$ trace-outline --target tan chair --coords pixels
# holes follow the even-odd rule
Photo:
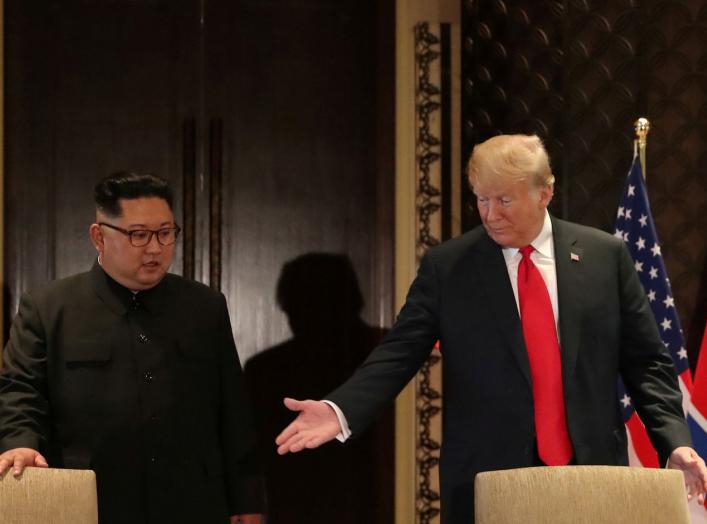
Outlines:
[[[475,508],[476,524],[690,524],[683,474],[675,470],[602,466],[564,466],[514,469],[479,473],[475,481]]]
[[[0,523],[5,524],[98,524],[96,484],[94,471],[44,468],[26,468],[20,477],[16,478],[10,473],[5,473],[0,479]]]

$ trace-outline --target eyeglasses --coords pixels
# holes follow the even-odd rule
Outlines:
[[[159,244],[166,246],[174,244],[181,230],[179,226],[163,228],[156,230],[141,229],[127,230],[111,224],[100,222],[97,225],[107,227],[115,230],[129,237],[131,245],[135,247],[144,247],[150,243],[153,235],[156,235]]]

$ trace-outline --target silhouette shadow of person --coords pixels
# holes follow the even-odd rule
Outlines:
[[[364,302],[351,261],[346,255],[323,253],[307,253],[287,262],[282,269],[277,285],[277,302],[287,316],[293,336],[284,342],[260,352],[245,364],[245,377],[253,408],[262,460],[265,468],[268,503],[268,524],[325,524],[393,523],[394,448],[393,443],[394,414],[391,406],[376,423],[343,445],[334,441],[310,452],[280,456],[276,453],[275,436],[296,416],[283,406],[283,398],[320,399],[346,379],[380,342],[387,330],[367,325],[360,317]]]

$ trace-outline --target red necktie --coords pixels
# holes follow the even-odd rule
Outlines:
[[[557,336],[554,316],[548,291],[542,276],[530,257],[533,247],[527,246],[519,249],[523,257],[518,268],[518,295],[523,333],[530,364],[534,402],[535,424],[538,452],[540,458],[546,465],[565,465],[569,463],[573,453],[567,429],[562,379],[560,349]]]

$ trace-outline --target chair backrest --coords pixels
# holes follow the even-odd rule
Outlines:
[[[25,468],[20,478],[16,478],[9,472],[0,477],[0,523],[5,524],[36,524],[40,523],[63,524],[97,524],[98,520],[96,484],[94,471],[44,468]]]
[[[638,524],[655,523],[690,524],[683,475],[680,471],[675,470],[605,466],[562,466],[513,469],[509,470],[478,473],[475,482],[475,508],[476,524]]]

